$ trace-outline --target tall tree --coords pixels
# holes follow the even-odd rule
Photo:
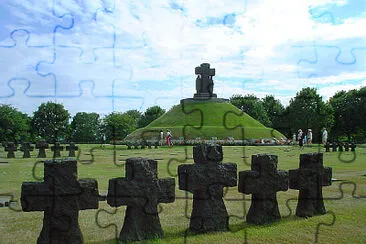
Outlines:
[[[243,111],[266,126],[271,126],[271,123],[269,117],[261,100],[254,95],[251,94],[243,96],[241,95],[234,95],[230,98],[230,102],[235,106]]]
[[[135,123],[136,124],[135,118],[125,113],[120,113],[116,112],[118,113],[112,113],[107,115],[104,119],[104,128],[107,141],[108,140],[121,140],[134,130],[136,129]]]
[[[71,124],[71,137],[73,141],[78,143],[85,142],[93,142],[100,141],[101,139],[101,122],[99,116],[99,114],[95,113],[91,113],[79,112],[74,116],[72,121]]]
[[[42,103],[34,113],[32,121],[32,128],[37,135],[51,142],[55,139],[66,137],[67,133],[70,115],[68,111],[64,107],[62,104],[51,102]]]
[[[281,128],[284,122],[284,115],[285,109],[278,99],[277,99],[272,95],[267,95],[266,97],[262,99],[262,102],[265,110],[269,118],[270,122],[270,127],[278,129],[282,129]]]
[[[311,128],[313,132],[313,141],[319,141],[321,135],[321,131],[322,127],[326,127],[329,130],[333,123],[333,112],[331,106],[323,101],[321,96],[317,94],[316,89],[307,87],[298,92],[295,97],[291,99],[288,109],[288,121],[292,131],[296,131],[300,128],[304,130]]]
[[[165,110],[158,106],[155,106],[148,108],[141,117],[138,123],[138,128],[144,127],[151,123],[153,121],[161,116],[165,113]]]
[[[26,114],[21,113],[15,108],[9,105],[0,105],[0,141],[17,141],[15,142],[29,140],[31,139],[30,126],[30,122],[31,118]]]

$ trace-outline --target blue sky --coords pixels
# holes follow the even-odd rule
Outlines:
[[[143,111],[150,106],[157,105],[167,109],[176,104],[183,98],[192,97],[195,92],[195,79],[194,68],[207,61],[216,71],[214,91],[220,97],[228,98],[234,94],[256,94],[259,98],[271,93],[285,105],[304,87],[315,87],[325,101],[339,90],[357,89],[366,85],[366,0],[331,0],[226,1],[218,0],[206,1],[180,0],[176,1],[52,0],[3,0],[0,11],[0,104],[11,104],[20,110],[30,114],[37,109],[41,102],[52,101],[63,103],[72,114],[80,111],[104,114],[132,109]]]

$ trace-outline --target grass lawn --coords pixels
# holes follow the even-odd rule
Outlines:
[[[250,195],[245,195],[238,193],[237,187],[230,187],[224,197],[227,210],[230,216],[230,231],[199,235],[185,234],[189,224],[189,219],[185,215],[190,215],[192,208],[192,201],[184,198],[186,193],[178,189],[178,183],[176,175],[178,165],[184,163],[193,163],[192,156],[192,147],[175,147],[171,148],[128,150],[123,146],[107,146],[103,149],[98,145],[78,145],[81,150],[78,171],[79,178],[97,178],[100,193],[106,193],[108,188],[108,179],[115,177],[121,177],[125,175],[124,160],[130,157],[145,157],[158,160],[159,178],[170,177],[176,177],[176,199],[174,203],[166,204],[160,204],[161,208],[160,219],[165,235],[164,239],[150,241],[154,243],[219,243],[242,243],[246,240],[250,243],[324,243],[366,243],[366,198],[358,198],[359,195],[366,197],[366,147],[357,146],[355,155],[351,152],[335,153],[324,153],[324,165],[333,168],[333,178],[340,180],[333,182],[331,186],[323,188],[327,214],[306,219],[295,216],[298,191],[292,190],[277,193],[278,201],[282,220],[269,226],[258,226],[248,225],[245,221],[245,214],[250,206]],[[99,210],[84,210],[79,212],[79,222],[84,238],[85,243],[115,243],[115,239],[119,234],[123,221],[126,207],[113,208],[108,206],[105,202],[99,202]],[[0,243],[35,243],[42,227],[43,212],[19,212],[3,207],[0,211]],[[224,162],[235,162],[238,166],[238,171],[249,170],[251,155],[261,153],[278,154],[278,169],[283,170],[295,169],[299,167],[299,153],[316,152],[320,150],[316,144],[311,147],[307,147],[301,152],[297,146],[243,147],[224,147]],[[17,159],[6,159],[2,148],[0,154],[0,161],[8,161],[8,164],[0,164],[0,195],[13,194],[15,199],[19,199],[21,183],[25,181],[38,181],[34,178],[43,178],[43,164],[36,164],[36,152],[32,153],[32,159],[21,159],[22,152],[16,152]],[[49,149],[46,155],[51,156]],[[66,156],[68,152],[61,152]]]

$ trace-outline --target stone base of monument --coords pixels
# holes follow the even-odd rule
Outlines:
[[[206,97],[192,98],[181,99],[180,102],[181,105],[189,103],[200,103],[207,102],[224,103],[229,103],[229,99],[213,97],[205,96]]]

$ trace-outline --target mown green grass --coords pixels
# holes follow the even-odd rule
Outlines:
[[[162,158],[158,162],[159,178],[172,177],[176,178],[176,197],[180,198],[169,204],[160,204],[162,211],[160,215],[161,224],[165,233],[165,238],[149,241],[153,243],[183,243],[185,238],[187,243],[243,243],[245,239],[250,243],[315,243],[317,226],[321,223],[317,237],[318,243],[366,243],[366,199],[355,198],[359,195],[366,196],[366,148],[358,146],[355,159],[351,160],[354,156],[352,152],[336,153],[324,153],[324,165],[333,167],[333,178],[343,181],[334,182],[331,186],[323,188],[323,194],[326,199],[325,203],[328,214],[305,219],[294,216],[296,208],[298,191],[292,190],[277,193],[282,221],[266,226],[258,226],[248,225],[245,221],[245,214],[250,206],[250,195],[239,194],[236,187],[230,187],[224,198],[227,210],[230,215],[230,231],[197,235],[186,233],[190,220],[185,215],[190,215],[192,208],[192,200],[184,199],[186,193],[178,189],[176,173],[178,164],[187,163],[193,163],[192,157],[192,147],[187,147],[187,156],[184,147],[136,150],[128,150],[123,146],[118,146],[113,151],[113,146],[107,146],[103,149],[98,145],[80,145],[81,153],[80,160],[91,160],[90,149],[94,147],[94,161],[89,164],[78,162],[78,172],[79,178],[97,178],[100,193],[106,193],[108,188],[108,179],[115,177],[121,177],[125,175],[123,160],[130,157]],[[110,207],[104,202],[99,202],[99,210],[84,210],[79,212],[79,222],[84,238],[85,243],[115,243],[115,237],[119,235],[124,218],[125,206],[114,208]],[[0,208],[0,243],[35,243],[42,227],[43,212],[18,212],[5,208]],[[269,153],[278,155],[278,168],[282,170],[296,169],[299,165],[299,153],[323,151],[315,145],[300,151],[297,146],[287,147],[224,147],[224,162],[233,162],[238,164],[238,171],[250,169],[250,161],[251,155],[261,153]],[[9,161],[9,164],[1,164],[0,193],[13,193],[15,199],[19,199],[21,183],[25,181],[36,181],[32,174],[33,167],[36,177],[43,177],[43,164],[38,164],[34,169],[36,152],[31,159],[21,159],[22,152],[17,152],[17,159],[4,159],[4,152],[0,151],[1,161]],[[342,183],[343,198],[338,186]],[[116,158],[116,162],[113,161],[115,151]],[[47,155],[51,156],[51,152],[47,151]],[[355,197],[351,195],[355,189]],[[333,225],[333,216],[334,212],[335,220]],[[114,224],[105,228],[100,227]],[[98,224],[96,217],[98,211]]]
[[[220,139],[226,139],[229,137],[233,137],[237,139],[252,138],[279,138],[284,137],[281,133],[265,126],[247,114],[242,112],[230,103],[188,103],[183,106],[179,105],[175,106],[165,114],[152,122],[146,127],[138,129],[125,138],[128,140],[139,139],[143,138],[148,139],[152,137],[159,137],[159,131],[168,129],[172,131],[174,138],[184,137],[188,139],[193,139],[200,137],[203,139],[211,139],[211,137],[216,137]]]

